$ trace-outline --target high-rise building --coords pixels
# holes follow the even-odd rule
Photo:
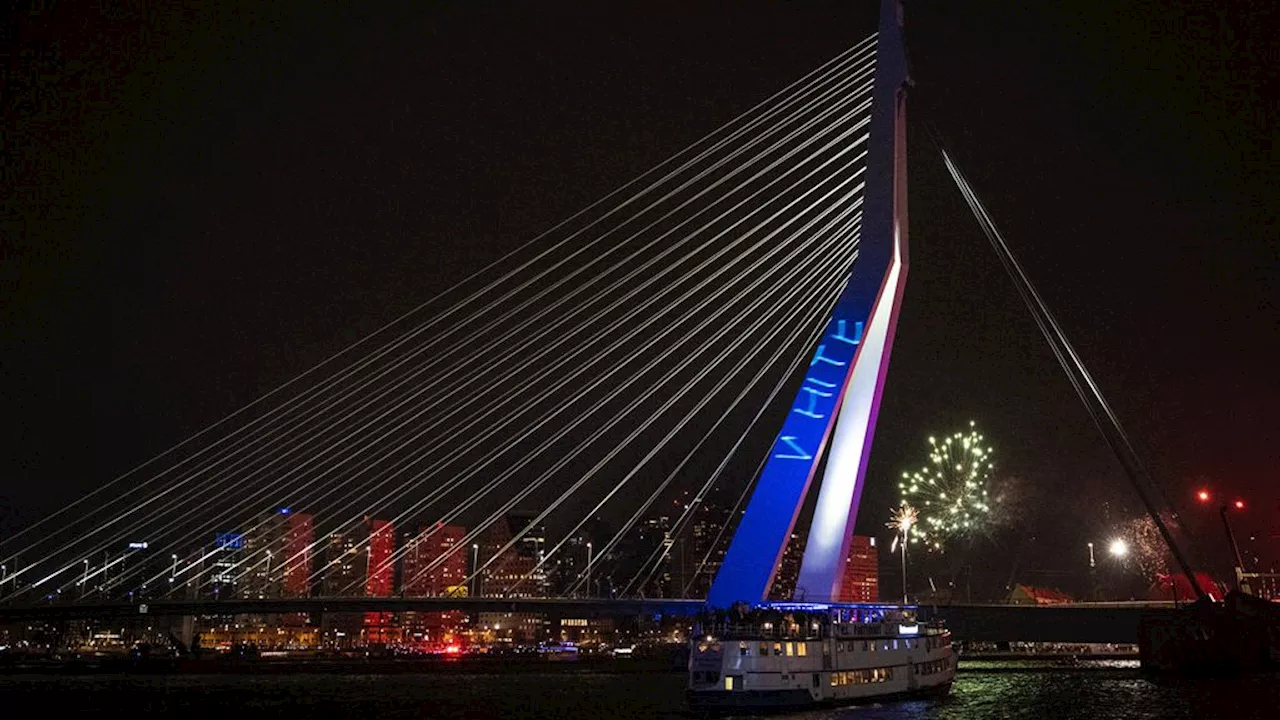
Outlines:
[[[387,597],[393,594],[395,569],[394,558],[396,543],[394,525],[389,521],[373,519],[367,519],[367,556],[364,595],[368,597]]]
[[[770,594],[770,598],[776,600],[791,600],[802,601],[806,598],[795,595],[795,591],[801,563],[807,538],[803,537],[796,532],[792,532],[779,563]]]
[[[236,575],[240,580],[240,595],[251,598],[304,597],[310,595],[310,580],[312,573],[312,548],[314,536],[312,515],[293,511],[289,508],[280,509],[260,519],[243,537],[243,556],[240,570]]]
[[[243,534],[235,532],[220,532],[215,535],[214,553],[211,559],[213,566],[209,579],[210,594],[215,598],[234,597],[239,584],[238,577],[242,569],[242,561],[244,556],[245,542]]]
[[[488,567],[481,573],[480,594],[493,597],[545,597],[547,588],[547,572],[543,564],[546,533],[543,526],[530,527],[535,517],[532,513],[513,512],[493,523],[480,535],[479,562],[482,567],[488,561]],[[528,532],[516,542],[512,541],[527,528]]]
[[[875,537],[854,535],[851,539],[849,552],[846,563],[838,602],[879,602],[878,577],[878,554]]]
[[[697,509],[690,531],[683,535],[689,541],[679,574],[681,578],[681,595],[685,594],[683,588],[688,585],[687,597],[704,597],[723,560],[730,536],[725,527],[731,520],[729,507],[704,500]]]
[[[390,597],[394,590],[395,557],[396,541],[394,525],[389,521],[365,518],[363,539],[367,544],[364,549],[365,568],[364,596],[369,597]],[[394,613],[371,612],[364,615],[365,637],[367,643],[384,644],[394,640]]]
[[[311,593],[311,580],[313,571],[314,539],[313,515],[303,513],[288,513],[285,528],[281,542],[283,559],[282,563],[281,594],[285,597],[308,597]]]
[[[357,538],[358,527],[347,531],[331,533],[325,543],[325,563],[322,575],[322,595],[329,597],[356,594],[362,590],[366,559],[361,542],[362,538]]]
[[[460,546],[466,534],[466,527],[437,523],[421,528],[417,533],[406,533],[403,539],[402,552],[403,556],[401,588],[404,595],[422,597],[465,596],[468,589],[465,584],[472,553]],[[405,641],[430,648],[441,649],[458,645],[467,628],[467,615],[460,611],[440,612],[407,612],[402,614],[401,621]],[[443,560],[435,566],[431,566],[439,559]]]
[[[462,586],[468,575],[469,553],[459,546],[466,534],[466,527],[437,523],[426,527],[415,533],[406,534],[403,547],[402,589],[405,595],[431,597],[461,594],[466,589]],[[434,567],[430,566],[442,557],[441,562]]]

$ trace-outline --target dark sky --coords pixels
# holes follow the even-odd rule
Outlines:
[[[736,2],[566,3],[412,3],[376,12],[329,3],[232,3],[182,12],[164,3],[104,13],[95,2],[59,2],[46,14],[13,13],[0,41],[14,48],[5,80],[3,262],[0,305],[5,449],[0,455],[0,522],[18,528],[262,394],[644,171],[851,45],[866,26],[857,2]],[[870,473],[887,481],[867,494],[860,528],[877,532],[893,496],[887,480],[921,459],[924,438],[976,419],[996,447],[1003,472],[1023,479],[1035,495],[1036,563],[1045,569],[1075,567],[1068,553],[1138,509],[1132,491],[1074,396],[944,171],[920,121],[928,117],[943,134],[1171,497],[1181,499],[1202,482],[1249,501],[1248,531],[1280,543],[1280,444],[1276,440],[1280,175],[1275,150],[1280,25],[1271,4],[1249,2],[1021,3],[915,2],[908,8],[908,42],[917,86],[911,101],[911,270]],[[1192,514],[1209,558],[1224,553],[1218,526]]]

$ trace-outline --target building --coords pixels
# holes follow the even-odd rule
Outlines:
[[[243,558],[238,576],[241,597],[254,598],[304,597],[310,596],[310,586],[313,568],[313,551],[314,535],[312,514],[293,512],[289,507],[280,509],[262,518],[247,532],[243,534]]]
[[[417,533],[406,533],[403,542],[403,567],[401,587],[403,594],[408,596],[429,597],[456,595],[463,591],[468,572],[470,553],[459,547],[466,535],[466,527],[437,523],[420,529]],[[439,559],[439,564],[432,566]]]
[[[394,591],[396,537],[393,522],[366,517],[364,525],[366,532],[364,587],[363,595],[367,597],[390,597]],[[370,612],[364,614],[364,635],[366,644],[386,644],[398,638],[397,627],[393,613]]]
[[[550,594],[559,597],[582,596],[586,594],[585,587],[579,586],[578,581],[584,578],[585,568],[591,554],[592,542],[588,534],[578,533],[567,539],[559,551],[552,557],[548,574],[548,585]]]
[[[395,558],[396,540],[393,522],[366,517],[352,526],[330,534],[325,545],[324,571],[320,587],[326,597],[348,596],[389,597],[395,590]],[[392,613],[327,613],[323,616],[325,644],[335,647],[349,647],[364,642],[379,644],[393,641],[397,627]]]
[[[804,597],[796,596],[795,591],[806,540],[797,533],[792,532],[778,565],[773,584],[769,597],[775,600],[789,600],[804,601]]]
[[[417,533],[406,533],[402,541],[402,594],[413,597],[462,597],[467,595],[466,582],[471,553],[460,547],[466,535],[466,527],[437,523],[421,528]],[[402,614],[400,623],[404,642],[426,648],[439,650],[459,645],[468,628],[467,614],[460,611],[442,612],[407,612]],[[431,565],[441,559],[436,566]]]
[[[687,597],[705,597],[723,560],[729,537],[724,527],[731,521],[731,512],[728,507],[704,500],[698,507],[690,532],[684,534],[690,540],[688,550],[680,569],[681,588],[688,587]]]
[[[850,539],[850,547],[840,591],[839,602],[879,602],[878,572],[879,571],[878,554],[875,537],[855,535]]]
[[[241,565],[244,555],[245,543],[243,534],[235,532],[220,532],[215,535],[214,554],[212,558],[213,569],[210,575],[210,593],[215,598],[226,598],[235,597]]]
[[[547,596],[548,575],[543,563],[546,533],[544,526],[531,526],[535,516],[531,513],[514,512],[493,523],[479,536],[478,561],[481,568],[477,591],[480,596],[491,597],[532,598]],[[524,537],[515,538],[527,529]]]
[[[332,597],[352,594],[363,576],[365,569],[365,555],[361,551],[362,546],[356,538],[358,528],[349,531],[332,533],[325,543],[325,558],[321,584],[321,592],[323,596]]]

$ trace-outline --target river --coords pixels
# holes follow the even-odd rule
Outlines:
[[[682,718],[683,675],[676,673],[557,672],[490,673],[440,673],[409,675],[0,675],[0,695],[5,717],[158,717],[257,720],[449,718],[466,720],[602,718],[608,720]],[[1158,684],[1141,676],[1135,668],[1097,665],[1074,668],[1030,668],[1011,663],[977,663],[959,673],[951,696],[941,700],[893,703],[793,714],[782,717],[809,720],[863,720],[900,719],[975,720],[981,718],[1088,720],[1147,718],[1230,719],[1280,717],[1280,674],[1230,679],[1200,679]]]

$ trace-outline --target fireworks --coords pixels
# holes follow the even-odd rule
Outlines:
[[[984,529],[991,510],[987,487],[993,469],[992,450],[983,443],[984,439],[971,422],[968,433],[956,433],[940,440],[930,436],[929,463],[921,470],[904,474],[899,485],[903,505],[913,504],[918,510],[918,520],[911,525],[909,533],[911,541],[925,544],[940,551],[948,540],[972,535]]]
[[[1169,550],[1154,521],[1146,515],[1129,520],[1122,526],[1121,531],[1126,539],[1141,571],[1146,578],[1153,579],[1169,572],[1168,562]]]
[[[913,507],[904,503],[902,506],[892,511],[890,515],[890,521],[885,525],[902,535],[910,532],[911,528],[917,524],[919,517],[918,511]]]

